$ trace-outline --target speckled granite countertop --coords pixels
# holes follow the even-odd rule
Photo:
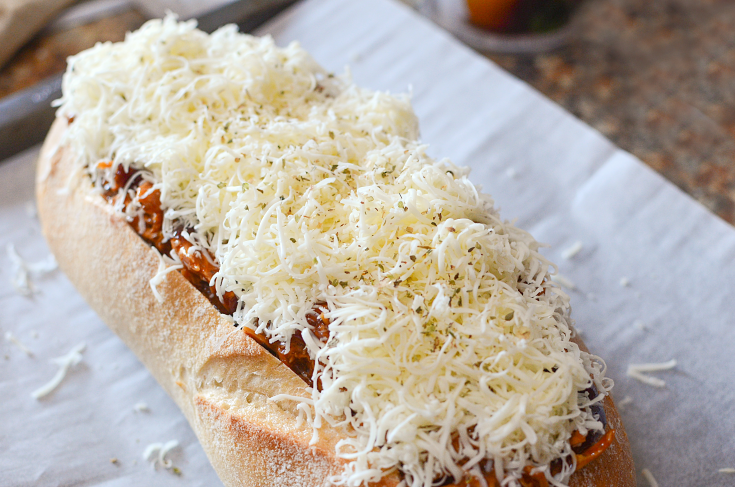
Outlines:
[[[600,131],[621,147],[629,151],[730,223],[735,222],[735,1],[725,0],[590,0],[580,9],[575,20],[578,30],[568,46],[552,53],[533,55],[488,55],[490,59],[531,85]],[[93,45],[98,40],[120,40],[126,30],[137,28],[144,21],[138,14],[130,12],[70,31],[44,36],[31,42],[0,73],[0,97],[63,69],[65,56]]]
[[[47,77],[65,70],[67,57],[93,46],[98,42],[123,40],[126,32],[137,29],[144,22],[144,18],[137,12],[132,10],[113,15],[109,17],[64,31],[54,32],[42,32],[21,49],[0,71],[0,98],[28,87]]]
[[[493,61],[531,85],[604,134],[620,147],[631,152],[728,222],[735,223],[735,2],[727,0],[590,0],[580,9],[575,20],[577,33],[568,46],[552,53],[533,55],[488,55]]]

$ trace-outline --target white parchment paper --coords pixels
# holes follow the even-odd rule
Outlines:
[[[616,400],[631,397],[621,411],[633,449],[637,469],[649,468],[661,486],[731,486],[735,477],[717,471],[735,465],[735,245],[735,231],[627,153],[518,80],[477,55],[401,5],[383,0],[310,0],[266,27],[282,45],[298,38],[320,63],[339,73],[349,63],[356,82],[369,88],[402,92],[412,88],[424,140],[431,145],[431,154],[473,167],[472,179],[494,196],[504,215],[552,246],[546,251],[572,283],[573,315],[589,347],[607,360]],[[59,271],[34,282],[37,292],[29,299],[14,291],[6,244],[13,243],[22,256],[33,262],[49,255],[32,212],[34,150],[0,164],[0,335],[0,486],[221,486],[183,416],[133,355],[98,319]],[[29,394],[52,377],[57,369],[48,360],[64,354],[81,341],[87,344],[83,363],[73,369],[57,392],[37,402]],[[171,456],[181,475],[153,468],[141,458],[146,444],[175,439],[182,444]],[[664,388],[655,388],[625,377],[628,364],[664,361],[677,359],[675,370],[653,374],[667,382]],[[31,358],[3,337],[9,330],[34,353]],[[581,251],[568,260],[561,253],[581,241]],[[133,406],[140,402],[148,403],[151,412],[135,412]]]

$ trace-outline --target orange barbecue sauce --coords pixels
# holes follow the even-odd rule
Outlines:
[[[602,454],[614,441],[615,433],[615,429],[609,429],[599,440],[583,452],[576,454],[577,464],[575,471],[579,471]],[[531,473],[534,467],[530,466],[525,466],[523,475],[519,481],[522,487],[550,487],[545,475],[541,472]],[[449,483],[443,484],[443,487],[480,487],[480,480],[473,476],[467,476],[458,483]],[[570,440],[570,445],[577,446],[582,444],[587,439],[576,430]],[[495,471],[493,470],[485,475],[485,481],[489,487],[498,487],[498,483],[495,475]],[[556,465],[551,468],[553,474],[558,473],[561,469],[560,465]]]
[[[148,181],[144,180],[136,170],[119,165],[110,180],[105,181],[103,185],[103,194],[109,202],[118,203],[117,198],[124,198],[122,204],[126,209],[133,201],[131,191],[135,194],[142,211],[142,223],[139,216],[135,216],[128,224],[147,242],[164,255],[176,254],[184,267],[179,272],[205,296],[223,314],[231,315],[236,311],[238,300],[234,293],[226,292],[220,297],[212,283],[213,277],[219,269],[212,256],[202,249],[191,249],[195,246],[183,236],[184,228],[178,228],[170,239],[166,240],[162,230],[164,215],[160,200],[160,190],[152,190],[153,185]],[[291,369],[309,385],[313,387],[312,378],[315,365],[309,354],[300,332],[293,333],[288,349],[283,342],[272,343],[263,335],[258,334],[245,326],[244,331]],[[325,303],[317,303],[306,318],[312,332],[321,343],[326,343],[329,337],[328,320],[324,317]],[[100,162],[97,169],[108,169],[112,167],[112,162]],[[120,191],[123,187],[128,189],[124,196],[120,196]]]
[[[586,437],[582,435],[579,431],[575,430],[572,435],[570,439],[570,445],[573,447],[577,447],[581,445],[585,442],[586,438]]]
[[[576,454],[577,462],[576,470],[579,470],[597,458],[611,445],[614,440],[615,433],[615,429],[609,429],[597,442],[584,452],[581,454]]]
[[[183,237],[183,228],[177,229],[169,240],[165,240],[162,230],[164,213],[160,201],[160,192],[152,189],[152,184],[144,179],[133,169],[126,169],[119,164],[111,180],[103,183],[103,194],[108,201],[113,202],[120,197],[120,190],[128,187],[123,203],[126,208],[133,200],[129,192],[134,192],[142,209],[142,223],[137,215],[128,223],[141,237],[163,254],[176,254],[184,267],[179,273],[207,297],[212,304],[223,314],[232,315],[237,307],[237,297],[231,292],[224,293],[222,297],[218,296],[215,286],[210,284],[218,268],[212,256],[199,249],[192,250],[193,244]],[[312,377],[315,365],[308,353],[301,332],[293,333],[287,352],[285,343],[279,342],[271,343],[266,336],[245,327],[244,331],[262,346],[268,350],[306,382],[309,386],[313,386]],[[319,341],[326,343],[329,338],[329,321],[324,315],[327,303],[316,303],[306,318],[312,332]],[[577,471],[600,456],[614,441],[615,429],[610,429],[595,443],[581,453],[576,453]],[[523,487],[550,487],[542,472],[531,473],[533,467],[527,466],[520,482]],[[482,484],[476,477],[468,476],[456,484],[445,483],[444,487],[478,487]],[[570,439],[570,446],[578,447],[584,444],[586,437],[575,431]],[[497,487],[496,474],[492,471],[484,476],[489,487]],[[112,162],[98,163],[99,170],[112,168]],[[557,464],[556,471],[561,469]]]

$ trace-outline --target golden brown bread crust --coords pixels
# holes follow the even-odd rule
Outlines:
[[[341,471],[341,461],[334,455],[334,444],[339,438],[336,432],[324,429],[317,444],[309,448],[312,432],[309,426],[296,427],[296,411],[294,402],[269,402],[267,398],[281,393],[306,396],[305,383],[268,352],[234,327],[207,300],[177,272],[170,272],[157,288],[165,301],[159,304],[148,285],[160,265],[157,255],[111,208],[101,196],[91,193],[91,182],[78,171],[70,151],[57,147],[66,123],[57,119],[42,149],[37,171],[37,201],[44,235],[61,268],[88,303],[114,332],[133,350],[185,414],[220,477],[228,487],[249,487],[273,485],[323,486],[328,477]]]
[[[43,146],[37,167],[37,201],[44,235],[61,268],[88,303],[114,332],[128,345],[183,411],[223,483],[229,487],[282,486],[326,486],[328,477],[342,470],[343,461],[336,457],[334,448],[341,432],[323,427],[316,445],[308,446],[313,432],[307,424],[297,426],[296,403],[288,401],[274,402],[267,399],[281,393],[307,397],[306,387],[301,379],[244,333],[238,330],[210,304],[208,300],[177,272],[169,272],[157,287],[164,301],[159,303],[151,290],[149,280],[156,274],[159,264],[158,256],[100,196],[92,192],[91,182],[78,168],[70,151],[58,145],[67,125],[65,120],[57,119]],[[617,429],[616,441],[600,458],[572,477],[572,487],[634,486],[634,475],[628,442],[612,402],[608,398],[605,405],[610,424]],[[397,474],[383,479],[378,485],[387,487],[398,484]]]
[[[609,428],[614,428],[616,432],[614,441],[600,457],[573,475],[570,480],[570,487],[586,487],[590,486],[601,487],[636,487],[635,469],[629,442],[619,414],[609,394],[605,399],[603,404]],[[573,340],[583,351],[590,352],[586,346],[577,334]]]

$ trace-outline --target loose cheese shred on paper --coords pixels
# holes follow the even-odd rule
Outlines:
[[[51,380],[47,384],[32,392],[31,396],[37,400],[49,394],[58,387],[66,376],[70,368],[80,363],[83,358],[81,354],[86,347],[86,343],[80,343],[63,356],[51,360],[51,362],[59,366],[59,370]]]
[[[677,361],[673,359],[667,362],[659,363],[633,364],[628,366],[627,374],[628,376],[651,386],[661,388],[665,387],[666,383],[664,380],[647,375],[646,373],[670,370],[677,366]]]
[[[550,276],[550,278],[553,282],[557,283],[561,286],[570,290],[576,289],[576,285],[571,280],[566,277],[562,275],[557,273]]]
[[[581,241],[576,241],[575,243],[566,249],[561,254],[563,258],[568,260],[574,257],[583,249],[583,245]]]
[[[25,353],[30,357],[34,357],[32,351],[27,347],[11,332],[7,331],[5,334],[5,340],[12,343]]]
[[[633,403],[633,400],[631,396],[625,396],[623,399],[618,402],[617,406],[622,409],[622,408]]]
[[[150,412],[150,408],[147,404],[143,402],[139,402],[134,405],[133,408],[135,412]]]
[[[601,430],[588,402],[577,395],[594,383],[602,394],[612,387],[600,359],[581,351],[571,340],[568,297],[552,280],[573,290],[573,283],[549,272],[555,268],[538,252],[539,244],[527,233],[500,218],[491,199],[468,180],[468,169],[431,158],[418,138],[418,124],[408,98],[359,88],[346,76],[335,76],[321,68],[296,42],[279,49],[270,37],[258,38],[237,33],[235,26],[225,26],[210,36],[172,18],[150,21],[122,43],[105,43],[70,58],[58,116],[75,117],[64,136],[95,183],[110,178],[119,165],[147,171],[162,195],[164,237],[170,237],[178,224],[190,229],[191,244],[215,257],[220,269],[210,281],[220,295],[231,291],[240,299],[234,321],[287,344],[294,333],[309,328],[306,318],[316,303],[324,303],[331,336],[325,345],[305,333],[308,353],[316,362],[322,390],[314,389],[299,414],[315,428],[326,422],[353,432],[338,445],[338,455],[347,461],[345,471],[331,481],[354,486],[400,467],[409,487],[429,486],[442,474],[460,478],[466,470],[490,458],[508,485],[517,485],[525,467],[562,459],[563,470],[552,483],[559,486],[571,475],[569,439],[573,431]],[[153,293],[160,299],[156,286],[173,265],[162,260],[158,275],[150,282]],[[113,161],[112,167],[103,170],[100,161]]]
[[[34,289],[32,279],[48,273],[56,269],[57,265],[53,255],[49,254],[45,259],[37,262],[29,262],[22,258],[16,250],[14,245],[11,242],[6,248],[11,265],[13,277],[12,278],[12,283],[17,292],[25,296],[32,296]]]
[[[143,453],[144,460],[149,461],[154,469],[159,465],[166,469],[171,469],[173,466],[173,461],[165,457],[173,450],[179,447],[179,442],[176,440],[171,440],[165,443],[152,443],[147,446]]]
[[[659,485],[657,481],[655,479],[652,473],[648,469],[644,468],[641,473],[648,483],[650,487],[658,487]]]
[[[726,474],[735,474],[735,468],[722,468],[718,470],[719,473]]]
[[[37,209],[34,201],[27,201],[25,205],[25,208],[27,216],[31,218],[36,218],[37,216]]]

